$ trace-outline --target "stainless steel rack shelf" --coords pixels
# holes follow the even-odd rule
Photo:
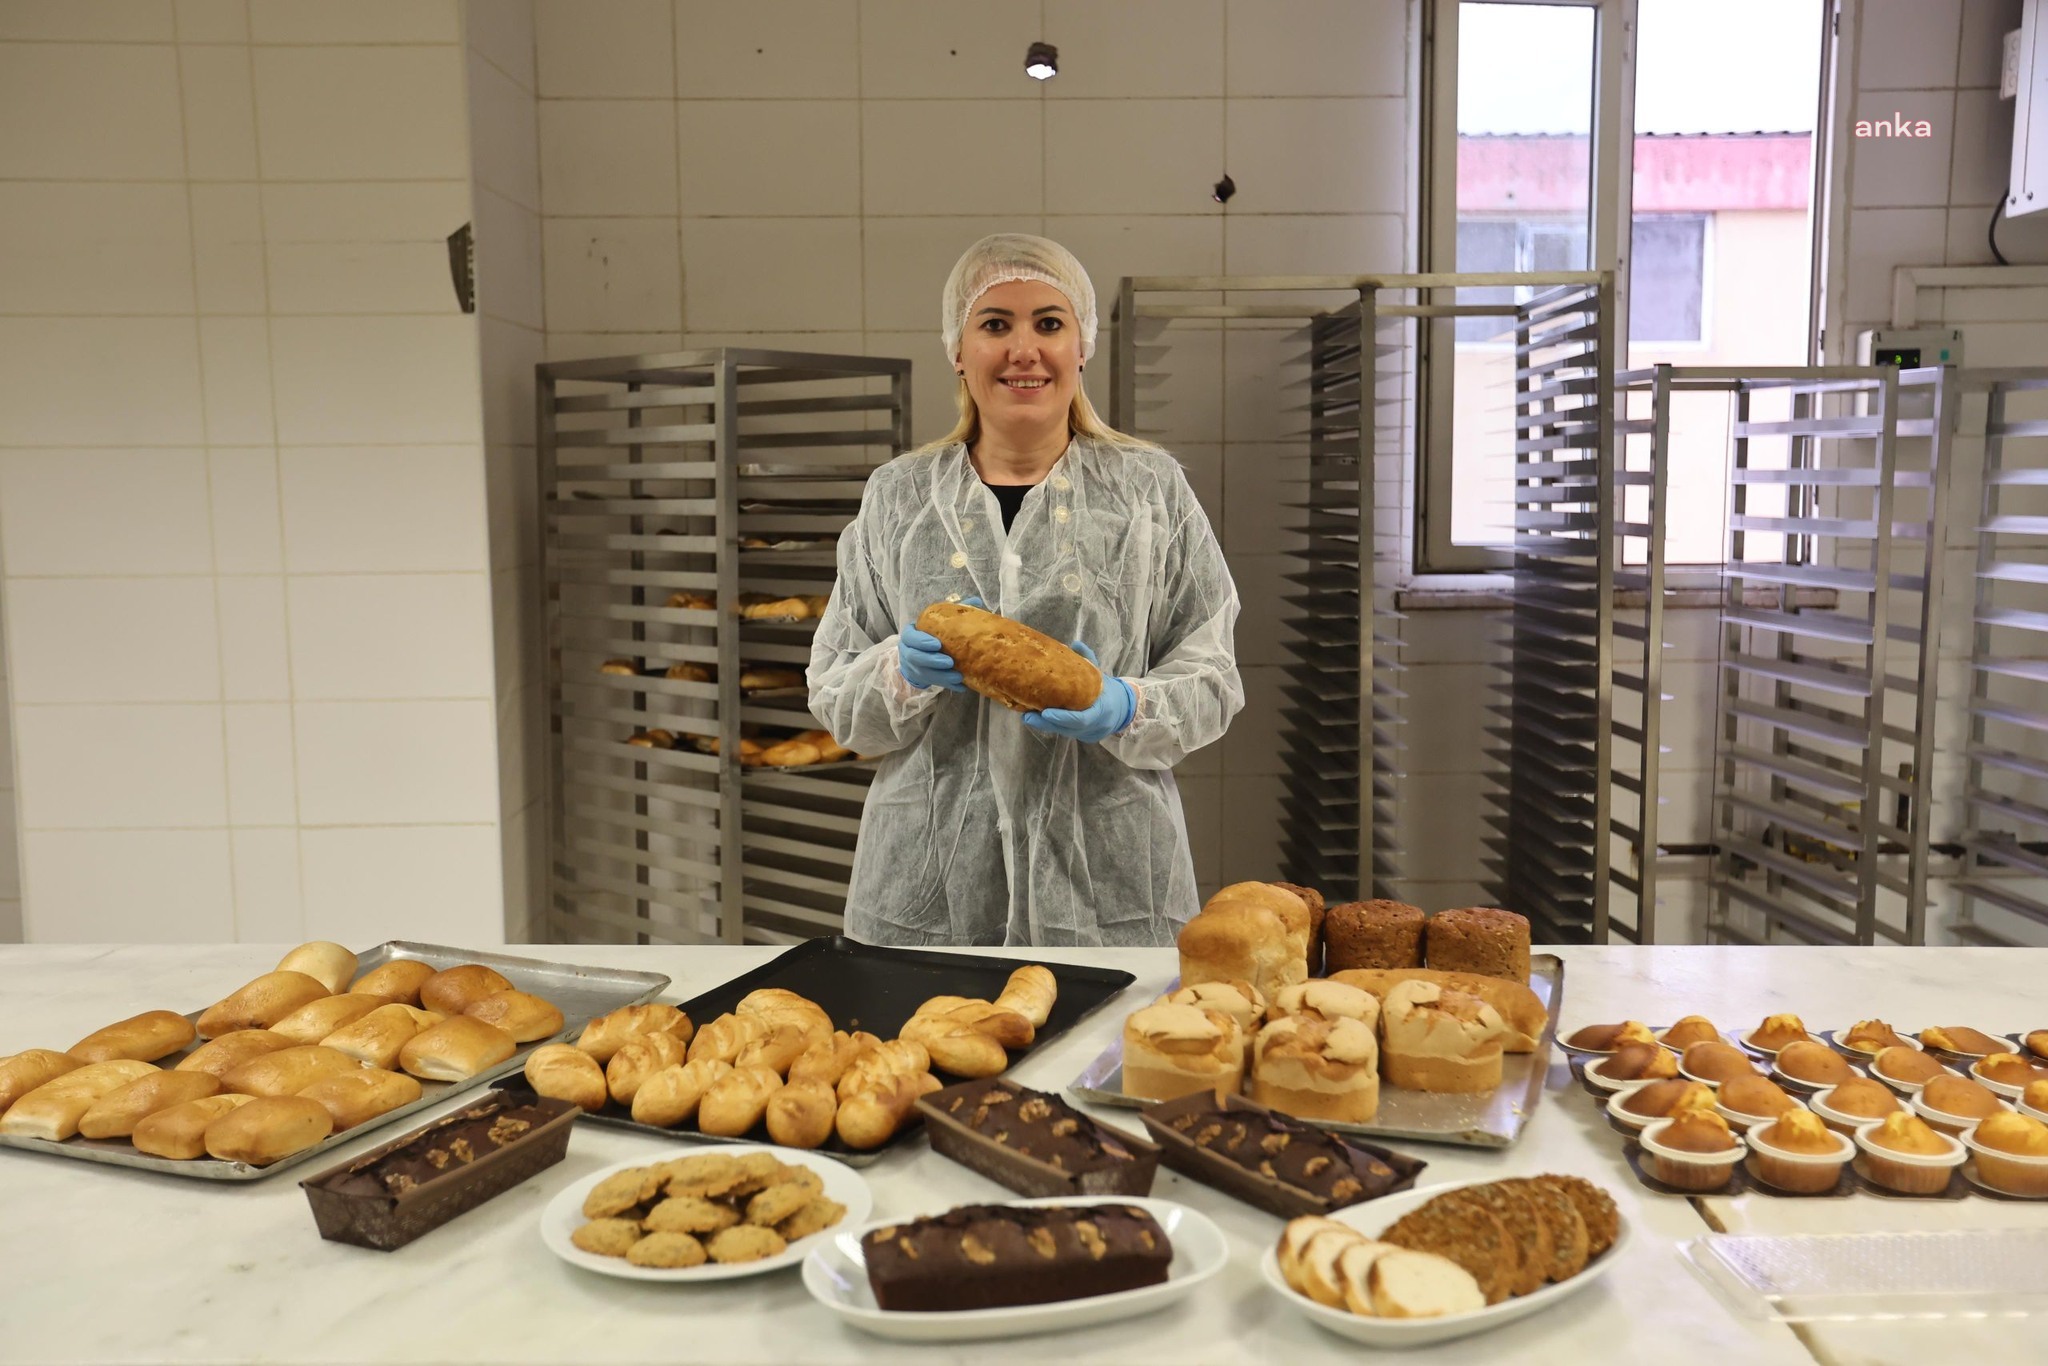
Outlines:
[[[871,769],[860,761],[761,769],[739,763],[743,735],[770,741],[815,728],[798,686],[742,691],[742,669],[804,666],[816,621],[743,618],[750,594],[770,600],[830,595],[838,534],[853,520],[868,474],[908,445],[909,361],[726,348],[539,365],[537,426],[551,721],[548,932],[555,941],[784,943],[839,930],[853,846]],[[627,743],[667,731],[676,747]],[[603,672],[606,661],[625,661],[634,673]]]

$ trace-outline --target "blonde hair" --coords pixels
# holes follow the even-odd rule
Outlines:
[[[1084,389],[1077,387],[1069,410],[1069,434],[1085,436],[1123,450],[1142,451],[1158,451],[1162,449],[1155,443],[1117,430],[1101,417]],[[980,413],[963,375],[956,378],[955,402],[959,415],[952,429],[943,436],[915,449],[912,454],[932,454],[957,444],[972,445],[981,435]]]

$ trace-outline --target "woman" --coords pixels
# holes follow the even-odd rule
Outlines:
[[[1096,297],[1085,271],[1067,250],[1043,238],[999,233],[974,244],[954,267],[943,292],[942,337],[956,374],[960,421],[945,438],[876,470],[838,550],[838,582],[814,642],[808,675],[812,712],[842,745],[884,758],[868,795],[847,896],[847,932],[871,943],[898,944],[1166,945],[1198,906],[1186,830],[1171,766],[1219,738],[1244,701],[1232,643],[1239,601],[1216,539],[1177,463],[1162,450],[1108,428],[1080,388],[1096,340]],[[1016,714],[967,690],[937,640],[912,624],[927,605],[972,599],[1076,647],[1106,670],[1101,698],[1087,710]]]

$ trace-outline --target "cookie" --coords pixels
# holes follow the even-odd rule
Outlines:
[[[650,1233],[633,1244],[625,1256],[632,1265],[668,1269],[680,1269],[703,1265],[707,1260],[706,1250],[698,1240],[685,1232],[658,1232]]]
[[[1515,1296],[1531,1293],[1546,1283],[1554,1249],[1548,1225],[1532,1202],[1504,1182],[1496,1182],[1467,1188],[1459,1194],[1480,1205],[1499,1218],[1516,1245],[1520,1267],[1511,1292]]]
[[[822,1194],[824,1188],[822,1179],[815,1169],[798,1164],[788,1164],[783,1166],[775,1184],[796,1184],[808,1189],[815,1195]]]
[[[649,1232],[677,1233],[697,1235],[714,1233],[741,1222],[740,1214],[730,1206],[694,1196],[671,1196],[655,1205],[648,1213],[643,1222]]]
[[[1411,1250],[1438,1253],[1466,1269],[1478,1282],[1490,1305],[1504,1300],[1519,1268],[1506,1230],[1495,1216],[1475,1205],[1452,1205],[1442,1196],[1400,1218],[1380,1235],[1380,1240]]]
[[[1579,1273],[1589,1259],[1586,1225],[1575,1203],[1560,1187],[1529,1179],[1513,1179],[1499,1184],[1517,1190],[1534,1205],[1548,1226],[1552,1244],[1552,1257],[1545,1277],[1552,1282],[1562,1282]]]
[[[845,1217],[846,1207],[837,1202],[820,1196],[813,1198],[799,1210],[776,1225],[777,1231],[787,1242],[793,1242],[826,1230],[836,1225]]]
[[[664,1163],[662,1169],[667,1176],[666,1187],[669,1196],[695,1196],[709,1198],[730,1194],[745,1176],[738,1159],[722,1154],[698,1154]]]
[[[628,1168],[605,1178],[587,1194],[582,1210],[587,1219],[604,1219],[619,1215],[653,1198],[661,1190],[662,1174],[659,1168]]]
[[[736,1263],[760,1260],[778,1255],[786,1250],[787,1242],[773,1229],[756,1225],[742,1224],[721,1231],[713,1236],[705,1246],[711,1260],[721,1263]]]
[[[815,1194],[808,1187],[792,1182],[770,1185],[748,1199],[745,1212],[745,1223],[774,1227],[794,1215],[810,1203]]]
[[[783,1180],[784,1165],[773,1153],[753,1152],[735,1159],[742,1178],[724,1193],[735,1197],[747,1197]]]
[[[1538,1183],[1555,1186],[1572,1199],[1585,1225],[1588,1239],[1588,1259],[1597,1258],[1612,1245],[1619,1232],[1619,1216],[1613,1199],[1602,1189],[1579,1177],[1566,1175],[1547,1174],[1535,1179]]]
[[[571,1235],[572,1244],[581,1250],[601,1256],[624,1257],[642,1237],[642,1231],[637,1221],[615,1218],[598,1218],[577,1228]]]

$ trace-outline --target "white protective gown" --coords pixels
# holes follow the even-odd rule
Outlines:
[[[1170,456],[1077,437],[1043,482],[1029,492],[1006,535],[996,497],[981,483],[962,445],[896,459],[869,478],[858,517],[838,543],[838,581],[815,637],[808,674],[811,711],[843,746],[883,758],[866,802],[846,905],[847,933],[866,942],[899,945],[958,944],[1164,946],[1199,908],[1186,828],[1171,766],[1220,737],[1244,700],[1232,639],[1240,602],[1219,545],[1183,473]],[[969,597],[1059,640],[1087,642],[1106,672],[1128,679],[1139,699],[1133,724],[1099,745],[1033,732],[1017,714],[972,692],[911,688],[898,669],[898,632],[932,602]]]

